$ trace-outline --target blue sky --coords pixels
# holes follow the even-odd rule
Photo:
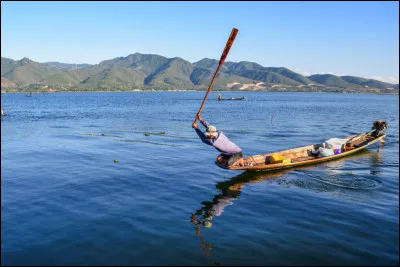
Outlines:
[[[320,73],[331,73],[337,75],[349,75],[375,79],[395,83],[399,83],[399,5],[398,1],[376,2],[247,2],[119,2],[113,1],[95,2],[15,2],[1,1],[1,56],[17,60],[26,57],[38,62],[57,61],[67,63],[83,63],[96,64],[102,61],[135,53],[156,54],[168,57],[180,57],[191,62],[195,62],[203,58],[219,59],[233,26],[240,30],[226,61],[247,61],[256,62],[266,67],[285,67],[304,75]]]

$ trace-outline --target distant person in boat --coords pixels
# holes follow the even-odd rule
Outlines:
[[[204,133],[199,129],[196,123],[192,123],[192,128],[194,128],[196,132],[204,143],[214,147],[219,151],[222,152],[216,159],[227,163],[228,166],[233,165],[231,166],[242,165],[243,163],[243,158],[242,149],[228,139],[223,132],[217,131],[216,127],[211,125],[206,121],[205,121],[198,115],[198,119],[203,125],[207,129]]]

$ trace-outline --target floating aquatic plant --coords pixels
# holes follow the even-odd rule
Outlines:
[[[102,132],[101,136],[105,136],[104,132],[103,134]]]
[[[146,136],[150,136],[152,134],[148,133],[143,134]]]
[[[112,160],[116,163],[118,163],[120,161],[116,159]]]
[[[162,132],[159,133],[162,135],[164,135],[166,133],[162,131]]]

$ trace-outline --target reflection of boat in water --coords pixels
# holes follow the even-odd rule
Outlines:
[[[221,192],[213,197],[212,201],[202,201],[203,207],[197,210],[193,215],[198,223],[208,228],[212,226],[211,221],[214,216],[220,216],[226,207],[232,205],[234,200],[238,199],[240,195],[242,187],[245,185],[262,182],[278,180],[278,184],[289,178],[291,169],[283,169],[266,172],[262,171],[255,172],[247,171],[243,172],[236,176],[228,180],[221,181],[216,184],[216,188]],[[307,188],[319,193],[321,190],[321,183],[325,185],[332,186],[332,189],[336,188],[367,189],[371,189],[376,188],[376,181],[366,178],[362,175],[358,177],[354,171],[350,170],[343,170],[344,161],[346,160],[331,162],[329,167],[316,171],[311,165],[301,166],[295,170],[306,174],[307,180],[311,179],[317,182],[314,188],[307,184]],[[349,158],[369,157],[375,160],[380,157],[380,149],[384,144],[380,144],[377,152],[373,152],[366,150],[360,151],[359,155],[349,155]],[[291,185],[302,188],[302,182],[295,182]],[[372,171],[370,175],[375,175]],[[350,194],[354,194],[353,190]]]
[[[219,93],[218,95],[218,99],[219,101],[226,100],[246,100],[248,99],[244,96],[240,98],[222,98],[222,97]]]
[[[220,216],[222,213],[225,207],[233,204],[232,201],[236,199],[240,196],[240,191],[243,185],[251,183],[258,183],[264,179],[268,179],[280,177],[280,176],[285,173],[289,170],[278,170],[278,171],[266,173],[264,172],[244,172],[228,180],[216,183],[216,188],[222,192],[214,196],[212,201],[202,201],[203,207],[195,212],[195,216],[211,221],[213,216]],[[202,223],[206,227],[211,227],[211,225]]]
[[[222,192],[214,196],[212,201],[203,201],[202,204],[204,206],[191,215],[190,222],[193,224],[196,231],[196,236],[199,236],[201,240],[200,246],[202,249],[205,256],[211,257],[212,245],[205,240],[201,235],[201,228],[204,227],[208,228],[212,227],[212,222],[213,217],[221,215],[225,207],[232,205],[234,200],[238,199],[240,195],[243,186],[250,183],[257,183],[265,179],[276,178],[280,177],[288,170],[280,171],[267,173],[259,172],[244,172],[226,181],[218,182],[215,187]]]
[[[384,143],[383,139],[386,135],[386,134],[379,132],[387,128],[387,122],[375,121],[373,127],[377,127],[373,131],[352,136],[345,138],[343,143],[337,153],[333,153],[333,148],[331,154],[320,157],[320,154],[316,154],[315,151],[326,149],[324,143],[311,145],[262,155],[256,155],[240,159],[242,161],[239,165],[233,166],[227,166],[226,161],[218,156],[216,160],[216,165],[222,168],[232,170],[252,170],[254,171],[261,170],[265,171],[283,169],[308,165],[323,162],[350,155],[355,153],[379,141]]]
[[[254,177],[254,173],[249,173],[251,174],[245,172],[227,181],[217,183],[216,186],[222,193],[215,195],[212,201],[208,201],[202,202],[203,207],[197,210],[190,218],[190,222],[193,224],[196,231],[196,236],[199,236],[201,239],[200,247],[201,247],[205,256],[211,257],[210,251],[212,250],[212,246],[201,235],[201,227],[211,228],[212,224],[211,221],[213,218],[213,216],[220,216],[223,210],[226,206],[232,205],[232,201],[238,198],[240,194],[241,187],[247,183],[256,182],[265,177],[265,175],[262,177]]]

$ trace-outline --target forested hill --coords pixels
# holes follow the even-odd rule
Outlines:
[[[103,61],[96,65],[84,64],[73,64],[54,62],[39,63],[26,58],[17,60],[1,57],[1,84],[2,90],[12,89],[19,90],[41,91],[51,88],[59,91],[104,90],[117,90],[121,91],[142,90],[203,90],[207,88],[213,76],[218,65],[218,60],[205,58],[197,62],[192,63],[181,58],[167,58],[159,55],[134,53],[125,57],[120,57]],[[283,67],[265,67],[253,62],[241,61],[243,62],[225,62],[214,85],[215,90],[250,90],[273,91],[329,91],[391,93],[398,93],[398,85],[386,83],[381,81],[350,76],[337,76],[328,74],[314,75],[307,77]]]

